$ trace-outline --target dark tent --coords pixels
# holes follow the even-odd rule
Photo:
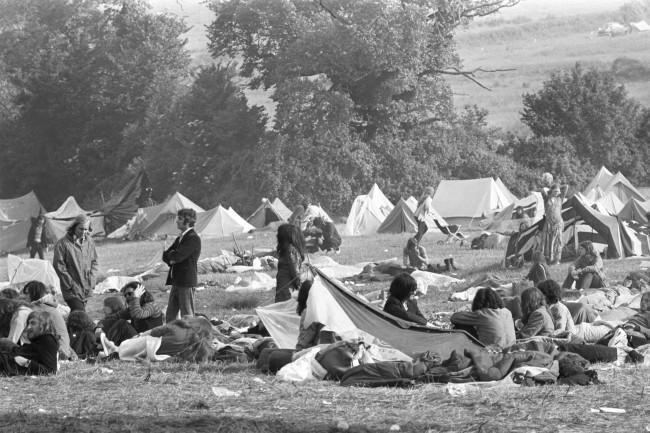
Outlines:
[[[580,194],[576,194],[564,202],[562,206],[562,214],[564,222],[564,238],[566,242],[563,252],[563,258],[574,256],[577,244],[583,241],[589,240],[607,245],[606,258],[620,258],[625,256],[625,250],[622,243],[619,223],[616,217],[602,214],[588,206],[582,198]],[[506,251],[506,258],[516,254],[526,257],[529,252],[537,248],[541,241],[541,231],[545,222],[545,217],[538,222],[521,233],[513,235]],[[587,226],[589,230],[581,230],[578,226]]]
[[[404,199],[400,199],[399,201],[377,230],[378,233],[390,233],[417,232],[417,222],[411,209]]]
[[[101,208],[99,213],[105,217],[104,225],[107,233],[110,233],[122,226],[136,214],[139,207],[145,207],[148,196],[151,190],[149,180],[143,168],[132,177],[132,178],[121,190],[110,198]]]
[[[618,214],[618,218],[623,221],[634,221],[641,224],[645,225],[649,225],[650,206],[650,202],[641,202],[634,198],[631,198],[624,206]]]

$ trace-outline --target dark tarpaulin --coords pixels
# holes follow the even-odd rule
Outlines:
[[[148,191],[150,191],[150,185],[149,180],[144,170],[140,170],[121,190],[107,201],[102,207],[99,213],[105,217],[105,225],[106,233],[110,233],[123,225],[137,213],[138,208],[142,206],[147,197]]]

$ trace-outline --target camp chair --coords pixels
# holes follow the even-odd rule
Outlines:
[[[460,242],[460,246],[464,246],[464,241],[468,238],[460,230],[461,225],[450,224],[443,226],[437,219],[433,221],[435,221],[436,225],[443,234],[447,235],[447,239],[438,241],[438,245],[451,244],[455,242]]]

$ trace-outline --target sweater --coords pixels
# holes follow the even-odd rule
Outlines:
[[[32,339],[31,343],[15,347],[12,352],[12,356],[21,356],[31,361],[26,368],[20,366],[18,372],[27,375],[38,375],[56,373],[57,369],[57,363],[58,343],[54,335],[49,334],[45,334]]]
[[[553,321],[546,307],[547,306],[541,306],[530,314],[527,321],[517,334],[518,339],[524,339],[536,336],[549,336],[553,333],[554,329]]]
[[[426,326],[427,322],[417,306],[417,302],[413,300],[407,301],[408,309],[401,300],[392,295],[388,297],[384,306],[384,311],[398,318]]]
[[[483,308],[475,311],[456,312],[451,317],[451,323],[460,325],[473,326],[476,330],[479,341],[486,345],[496,345],[502,348],[506,348],[511,346],[516,342],[514,323],[511,312],[505,308],[493,309],[487,308]]]

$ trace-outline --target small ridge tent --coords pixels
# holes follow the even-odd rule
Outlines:
[[[377,184],[374,184],[368,194],[357,196],[354,201],[349,214],[343,234],[348,236],[365,235],[376,233],[376,231],[393,209],[393,205],[380,190]]]
[[[103,216],[94,212],[87,211],[81,208],[73,196],[69,196],[61,205],[57,210],[45,214],[46,231],[48,235],[48,241],[55,242],[64,236],[68,228],[79,214],[84,214],[90,217],[92,233],[93,237],[106,235]]]
[[[150,239],[164,238],[168,236],[175,236],[179,234],[176,224],[176,217],[178,210],[186,208],[193,209],[198,213],[203,212],[205,210],[180,193],[176,192],[161,204],[149,207],[139,209],[128,236],[131,239],[141,238]]]
[[[377,230],[378,233],[397,233],[410,232],[414,233],[417,232],[417,222],[410,207],[404,199],[400,199],[391,212],[382,223]]]
[[[584,190],[583,193],[586,197],[590,197],[590,192],[598,187],[602,190],[610,181],[614,176],[606,167],[602,166],[597,173]],[[595,200],[601,197],[596,197],[591,200]]]
[[[215,208],[198,214],[195,226],[195,231],[203,237],[210,238],[219,238],[229,236],[232,234],[249,232],[255,229],[251,224],[241,219],[234,216],[232,212],[219,205]]]
[[[518,232],[522,223],[524,223],[529,227],[541,219],[544,215],[544,204],[542,195],[538,192],[534,192],[529,195],[512,203],[486,222],[485,230],[508,235]]]
[[[286,218],[283,216],[283,212],[280,210],[271,202],[266,198],[262,198],[262,204],[248,217],[247,221],[256,228],[263,228],[274,222],[286,222]],[[289,211],[289,216],[292,214]]]
[[[291,216],[293,212],[277,197],[273,200],[272,204],[282,218],[282,220],[288,220],[290,216]]]
[[[46,212],[34,192],[32,191],[27,194],[13,199],[0,199],[0,253],[16,252],[26,248],[27,238],[32,222],[32,218],[36,218],[39,214]]]

